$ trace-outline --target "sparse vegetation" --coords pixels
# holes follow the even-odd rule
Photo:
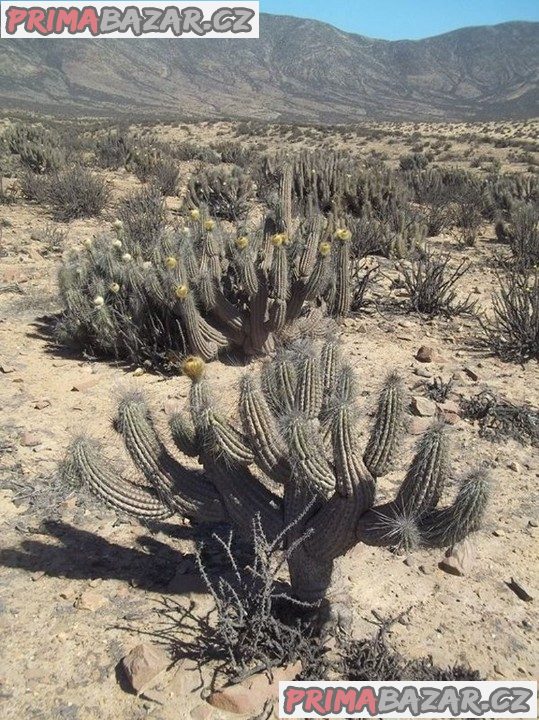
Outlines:
[[[74,167],[57,173],[44,180],[44,189],[43,198],[52,208],[54,216],[57,220],[67,221],[80,218],[86,218],[98,216],[106,205],[109,198],[109,190],[104,180],[90,170],[80,166]]]
[[[399,267],[403,284],[409,295],[409,303],[412,310],[432,316],[443,314],[448,317],[464,313],[471,313],[474,309],[474,304],[469,297],[465,300],[459,300],[455,287],[459,280],[465,275],[469,268],[469,262],[463,259],[456,267],[452,268],[450,256],[439,256],[428,248],[425,252],[412,259],[408,264],[400,263]]]
[[[489,350],[504,360],[524,362],[534,359],[539,361],[539,271],[530,274],[514,272],[500,278],[500,289],[493,301],[493,316],[482,321],[484,334],[482,342]]]

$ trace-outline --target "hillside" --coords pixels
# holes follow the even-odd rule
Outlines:
[[[309,122],[351,122],[366,118],[389,119],[491,119],[528,117],[538,114],[539,44],[539,23],[514,22],[496,26],[467,28],[419,41],[382,41],[344,32],[324,23],[284,16],[262,15],[260,40],[105,40],[63,40],[59,42],[2,39],[0,43],[0,101],[5,108],[42,109],[69,114],[114,114],[119,112],[161,114],[211,118],[226,117]]]

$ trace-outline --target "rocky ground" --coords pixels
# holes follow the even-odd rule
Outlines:
[[[207,703],[200,678],[187,661],[173,663],[168,642],[169,628],[162,614],[163,596],[182,602],[193,600],[202,611],[211,605],[195,569],[191,529],[179,520],[144,526],[117,516],[69,487],[58,488],[55,471],[71,436],[84,431],[108,442],[122,463],[128,466],[111,426],[116,400],[125,387],[140,389],[149,397],[159,426],[166,430],[166,416],[187,397],[188,381],[185,377],[162,377],[62,352],[51,342],[50,331],[54,314],[59,311],[55,281],[61,251],[103,229],[111,219],[70,222],[59,252],[45,248],[40,232],[51,223],[43,209],[18,201],[0,206],[0,558],[0,714],[3,719],[80,720],[137,718],[215,720],[234,717],[222,698]],[[355,633],[362,637],[375,631],[375,616],[391,617],[407,611],[390,632],[391,645],[409,656],[431,655],[439,666],[463,661],[490,679],[534,679],[539,670],[535,640],[538,628],[537,507],[539,460],[537,451],[516,442],[492,443],[480,437],[478,427],[460,416],[459,401],[488,388],[514,402],[539,406],[538,365],[509,365],[469,349],[479,327],[474,318],[427,321],[398,307],[403,291],[388,289],[395,274],[392,263],[382,260],[383,275],[368,311],[338,328],[345,351],[358,370],[367,427],[378,385],[389,368],[400,369],[411,396],[410,437],[394,471],[381,482],[381,496],[389,496],[402,474],[412,446],[438,409],[426,397],[425,386],[433,377],[454,378],[451,396],[441,410],[451,427],[455,480],[477,464],[489,467],[493,480],[493,497],[485,526],[447,572],[441,551],[422,551],[410,557],[393,555],[387,550],[359,546],[345,558],[345,578],[354,603]],[[462,249],[450,235],[435,239],[435,245],[451,252],[456,261],[467,255],[473,268],[462,284],[487,309],[495,284],[495,259],[503,250],[488,227],[475,248]],[[138,696],[131,692],[117,664],[140,643],[150,643],[158,653],[153,659],[164,672]],[[233,413],[233,388],[243,368],[214,362],[209,369],[210,376]],[[252,702],[266,692],[259,677],[252,688],[240,688],[234,701],[248,718],[257,714]],[[110,176],[116,198],[138,184],[134,177],[118,173]],[[512,578],[533,599],[525,601],[510,586]]]

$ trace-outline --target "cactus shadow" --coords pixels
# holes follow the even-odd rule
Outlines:
[[[59,343],[55,335],[55,327],[61,316],[59,313],[52,315],[45,315],[35,318],[31,325],[33,330],[26,333],[27,338],[40,341],[45,343],[44,352],[55,358],[77,362],[84,360],[106,364],[127,371],[139,366],[136,362],[108,357],[95,356],[75,347]],[[246,367],[252,362],[253,358],[245,354],[239,349],[230,348],[219,353],[219,361],[227,366]],[[177,375],[177,366],[171,366],[170,370],[163,367],[156,366],[155,370],[149,368],[149,371],[159,375]]]
[[[169,584],[176,574],[180,566],[187,568],[185,585],[172,588],[172,593],[195,592],[201,585],[193,553],[183,553],[150,535],[142,534],[137,537],[133,547],[122,546],[91,532],[58,520],[45,520],[39,530],[50,540],[25,539],[16,546],[0,549],[0,566],[25,570],[30,573],[44,572],[46,576],[71,579],[113,579],[127,582],[138,588],[155,591],[166,590],[170,592]],[[172,534],[178,536],[177,527]],[[57,542],[51,543],[54,538]]]

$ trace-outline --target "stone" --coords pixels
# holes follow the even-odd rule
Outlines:
[[[41,410],[46,408],[50,406],[51,402],[50,401],[46,399],[41,399],[43,400],[39,400],[34,403],[34,408],[38,410]]]
[[[514,472],[519,473],[520,473],[521,469],[518,463],[514,461],[512,461],[512,462],[508,464],[508,469],[509,469]]]
[[[433,417],[436,413],[436,404],[431,400],[422,396],[413,396],[411,400],[411,408],[414,415],[421,417]]]
[[[0,371],[4,374],[9,374],[15,371],[15,367],[6,363],[2,363],[1,365],[0,363]]]
[[[74,383],[71,388],[71,392],[85,392],[93,387],[99,383],[100,379],[98,376],[93,375],[93,376],[81,380]]]
[[[435,348],[431,346],[424,345],[419,348],[415,356],[416,360],[420,362],[426,363],[437,362],[439,357]]]
[[[408,432],[412,435],[420,435],[426,432],[432,423],[431,418],[425,417],[415,417],[408,423]]]
[[[530,602],[533,600],[533,596],[531,596],[520,582],[513,577],[512,576],[510,582],[506,582],[507,587],[521,600],[526,602]]]
[[[143,643],[134,647],[121,661],[121,665],[126,677],[130,684],[133,690],[137,695],[155,686],[166,670],[169,664],[169,657],[158,647],[149,643]]]
[[[456,425],[460,420],[460,416],[456,413],[445,410],[442,410],[440,414],[441,419],[447,424],[452,425]]]
[[[109,602],[107,598],[100,594],[90,589],[87,589],[82,592],[75,602],[74,607],[80,610],[87,610],[91,612],[95,612],[105,606]]]
[[[421,367],[420,367],[413,369],[413,373],[417,376],[424,378],[429,379],[432,377],[431,373],[425,369]]]
[[[235,714],[243,715],[244,714],[256,715],[262,711],[265,700],[255,692],[240,684],[238,684],[215,691],[208,696],[207,702],[212,706],[218,709]]]
[[[473,563],[474,555],[470,539],[466,539],[458,543],[447,550],[444,557],[439,564],[439,568],[450,574],[458,576],[466,575],[469,571]]]
[[[190,713],[190,717],[194,720],[207,720],[212,716],[213,710],[211,706],[207,704],[200,704],[193,708]]]
[[[472,381],[476,382],[479,380],[479,376],[474,370],[469,367],[464,367],[463,371],[467,377],[471,379]]]
[[[454,401],[447,400],[437,406],[441,409],[440,410],[458,415],[460,412],[460,407],[458,403]]]
[[[23,433],[20,439],[20,444],[25,447],[35,447],[41,444],[42,442],[38,435],[35,433],[27,431]]]

